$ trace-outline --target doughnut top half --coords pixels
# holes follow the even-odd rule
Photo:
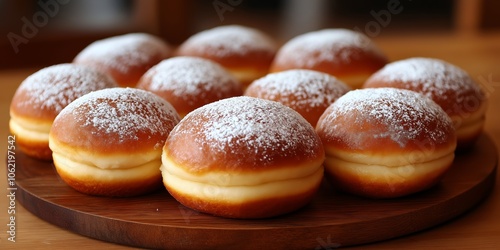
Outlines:
[[[469,114],[479,110],[486,99],[486,95],[479,85],[463,70],[458,67],[438,59],[416,57],[393,62],[388,64],[369,78],[363,86],[368,88],[377,87],[392,87],[412,90],[423,94],[432,99],[446,111],[448,115],[453,116]]]
[[[14,96],[11,105],[11,111],[19,116],[42,120],[46,120],[52,122],[62,109],[76,99],[90,92],[106,88],[117,87],[117,83],[105,74],[96,71],[82,66],[70,64],[59,64],[41,69],[28,77],[21,83]]]
[[[187,56],[197,56],[209,59],[217,62],[227,68],[238,68],[252,66],[260,68],[267,68],[273,59],[277,49],[275,42],[269,37],[261,31],[248,27],[236,25],[225,25],[202,31],[188,38],[178,49],[177,54]]]
[[[51,130],[51,138],[55,139],[61,144],[77,149],[100,153],[134,153],[161,149],[172,128],[178,123],[180,119],[176,111],[170,104],[154,94],[143,90],[128,88],[111,88],[100,91],[96,91],[79,98],[66,107],[56,118]]]
[[[307,33],[294,37],[283,45],[278,51],[271,67],[272,72],[280,71],[297,68],[312,69],[331,74],[337,77],[341,77],[356,74],[370,74],[383,67],[387,62],[387,58],[371,39],[361,33],[345,29],[326,29]]]
[[[456,134],[451,120],[439,105],[423,95],[412,91],[393,88],[375,88],[355,90],[347,93],[330,106],[321,117],[316,129],[326,147],[331,147],[355,152],[378,153],[386,153],[390,154],[405,153],[415,150],[429,150],[449,148],[456,144]]]
[[[209,104],[195,110],[186,116],[172,131],[165,144],[164,151],[169,159],[191,172],[202,172],[211,170],[222,171],[236,171],[240,172],[261,170],[284,167],[293,167],[297,165],[320,161],[325,157],[322,145],[312,126],[295,111],[279,103],[251,97],[233,97]]]

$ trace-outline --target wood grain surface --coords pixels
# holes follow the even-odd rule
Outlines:
[[[473,151],[458,155],[450,171],[439,185],[427,191],[400,199],[377,200],[358,197],[338,192],[325,183],[311,204],[296,212],[275,218],[256,220],[242,220],[226,219],[204,214],[182,206],[163,189],[152,194],[129,198],[113,198],[89,196],[75,191],[66,185],[58,176],[52,163],[34,160],[17,151],[16,156],[17,162],[16,181],[19,193],[19,200],[26,209],[43,219],[58,226],[83,235],[102,240],[132,246],[148,248],[193,249],[226,249],[230,248],[245,249],[257,249],[271,246],[282,249],[312,249],[320,244],[319,239],[325,239],[324,246],[333,247],[354,245],[384,240],[411,233],[437,225],[458,215],[472,208],[490,193],[495,181],[495,173],[498,159],[496,147],[489,137],[483,134]]]

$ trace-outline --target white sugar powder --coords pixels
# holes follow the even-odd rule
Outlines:
[[[289,70],[281,72],[269,74],[266,76],[253,82],[249,88],[261,89],[256,97],[287,103],[292,107],[311,108],[328,106],[341,96],[350,90],[348,86],[338,80],[334,77],[327,74],[315,71],[298,69],[296,70]]]
[[[84,61],[98,62],[125,74],[131,67],[142,65],[149,62],[154,57],[161,53],[161,58],[166,58],[170,52],[169,46],[163,41],[158,38],[148,34],[142,33],[133,33],[129,34],[112,37],[96,41],[89,45],[78,54],[75,59],[76,63]]]
[[[466,93],[476,93],[477,98],[483,96],[482,92],[479,86],[475,84],[468,74],[460,68],[441,60],[429,58],[410,58],[388,64],[373,76],[371,77],[390,84],[397,83],[402,88],[415,90],[437,101],[449,98],[458,103],[465,102]]]
[[[130,88],[112,88],[90,93],[76,100],[65,108],[60,115],[65,115],[70,112],[82,128],[91,127],[96,134],[100,134],[111,135],[110,138],[117,134],[118,142],[137,139],[137,133],[142,132],[155,135],[162,135],[166,138],[169,132],[164,128],[173,126],[180,120],[174,108],[170,104],[159,97],[149,92],[142,90]],[[167,126],[168,122],[172,123]]]
[[[199,98],[201,94],[209,92],[215,92],[221,96],[236,88],[240,88],[238,81],[222,67],[214,62],[205,59],[193,57],[174,57],[163,61],[148,71],[144,76],[145,79],[151,79],[147,89],[154,92],[159,91],[167,91],[180,98],[192,98],[193,96]]]
[[[79,97],[92,91],[113,87],[118,85],[108,76],[85,67],[71,64],[59,64],[42,69],[25,79],[17,91],[26,93],[27,98],[17,104],[22,110],[22,107],[35,107],[41,110],[52,110],[55,116],[65,107],[71,102]]]
[[[268,154],[257,154],[257,152],[282,152],[285,158],[288,152],[293,152],[298,148],[302,148],[309,155],[314,155],[317,148],[317,138],[311,125],[297,113],[291,109],[279,103],[250,97],[233,97],[206,105],[188,114],[174,129],[171,133],[168,140],[174,140],[177,135],[187,134],[194,135],[196,143],[201,147],[218,153],[239,154],[233,149],[246,148],[260,158],[255,160],[262,163],[270,162],[272,157]]]
[[[408,141],[414,139],[419,135],[426,134],[431,141],[439,143],[444,141],[447,137],[443,129],[451,127],[451,120],[441,108],[429,98],[415,92],[407,90],[390,88],[377,88],[373,89],[362,89],[349,92],[340,98],[327,110],[328,114],[324,119],[320,126],[324,129],[326,134],[336,134],[345,139],[345,143],[355,148],[362,148],[365,140],[366,136],[372,136],[376,138],[389,138],[403,147],[405,146]],[[366,124],[382,125],[383,129],[379,131],[369,130],[362,132],[365,128],[361,126],[371,126]],[[354,124],[340,124],[337,122],[345,117],[354,117]],[[360,125],[360,133],[353,132],[352,127]],[[437,124],[430,126],[429,124]]]
[[[257,30],[252,28],[236,25],[226,25],[202,31],[192,36],[181,45],[181,49],[186,48],[192,49],[198,53],[209,53],[219,57],[229,56],[234,54],[239,55],[244,55],[252,51],[262,51],[274,54],[276,47],[275,43],[268,36]]]
[[[276,55],[277,64],[281,65],[288,64],[290,60],[298,67],[312,68],[319,63],[324,61],[331,62],[335,61],[348,62],[358,55],[358,54],[346,49],[359,49],[363,51],[370,51],[376,54],[382,55],[382,53],[368,37],[360,33],[346,29],[326,29],[322,30],[306,33],[293,38],[283,45]]]

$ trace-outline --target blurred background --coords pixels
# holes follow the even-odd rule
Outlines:
[[[299,34],[324,28],[347,28],[361,31],[375,40],[385,37],[406,37],[428,35],[474,36],[500,31],[500,1],[494,0],[366,0],[276,0],[261,1],[239,0],[83,0],[0,0],[0,69],[9,69],[21,67],[40,67],[58,63],[71,61],[78,52],[95,40],[115,35],[132,32],[147,32],[161,37],[173,45],[177,45],[193,34],[202,30],[220,25],[239,24],[253,27],[261,30],[276,38],[279,42],[283,42]]]

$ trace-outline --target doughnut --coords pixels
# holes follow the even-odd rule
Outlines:
[[[172,104],[181,117],[197,108],[209,103],[222,99],[242,95],[243,91],[242,87],[238,80],[222,67],[218,64],[210,60],[197,57],[180,56],[164,60],[146,72],[139,82],[136,88],[147,90],[156,94]]]
[[[424,58],[416,57],[393,62],[387,65],[368,79],[363,86],[366,88],[387,87],[406,89],[418,92],[423,94],[434,100],[451,118],[456,129],[458,141],[458,151],[463,152],[473,147],[474,143],[481,133],[484,126],[487,107],[487,100],[486,95],[479,85],[463,70],[456,66],[442,60],[431,58]]]
[[[319,118],[329,105],[341,96],[350,91],[350,87],[328,74],[316,71],[299,69],[294,69],[270,74],[251,83],[249,87],[245,90],[245,95],[279,102],[293,109],[303,116],[314,128]]]
[[[308,204],[316,192],[323,178],[324,149],[319,138],[310,124],[294,110],[276,102],[252,97],[240,96],[225,99],[206,105],[191,112],[174,128],[167,139],[163,149],[161,170],[165,187],[174,198],[185,206],[198,211],[222,217],[243,219],[273,217],[294,211]]]
[[[137,83],[142,75],[150,68],[158,63],[162,60],[171,56],[173,52],[169,44],[157,37],[146,33],[131,33],[110,37],[95,41],[86,47],[74,58],[73,63],[93,67],[103,72],[108,74],[114,78],[121,87],[134,87]]]
[[[438,104],[419,93],[408,90],[392,88],[368,88],[351,91],[341,97],[329,107],[320,118],[316,130],[325,148],[326,155],[325,166],[325,176],[333,186],[348,193],[371,198],[394,198],[408,195],[428,189],[438,183],[449,169],[454,159],[457,140],[455,130],[451,120]]]
[[[10,132],[16,136],[16,142],[19,149],[27,155],[34,158],[42,160],[52,160],[52,153],[48,144],[50,129],[55,118],[64,107],[77,98],[92,91],[118,86],[116,82],[108,76],[92,69],[82,66],[70,64],[59,64],[47,67],[40,70],[27,77],[20,85],[13,96],[10,107],[10,119],[9,124]]]
[[[322,30],[309,32],[295,37],[284,44],[278,51],[270,68],[271,73],[291,69],[309,69],[323,72],[334,76],[345,83],[353,89],[359,88],[369,76],[384,66],[387,62],[387,58],[377,46],[366,36],[361,33],[346,29],[324,29]]]
[[[248,27],[236,25],[218,26],[217,27],[199,32],[190,37],[180,45],[177,51],[177,55],[182,56],[193,56],[206,58],[216,62],[223,66],[231,73],[245,86],[249,84],[254,80],[259,78],[267,74],[271,63],[277,50],[277,46],[271,38],[259,30]]]
[[[98,196],[121,197],[134,196],[147,193],[162,187],[160,168],[162,148],[169,133],[180,119],[174,108],[166,101],[150,92],[132,88],[110,88],[87,94],[77,99],[64,108],[55,119],[49,135],[49,145],[53,153],[53,161],[58,174],[64,182],[74,189],[85,194]]]

